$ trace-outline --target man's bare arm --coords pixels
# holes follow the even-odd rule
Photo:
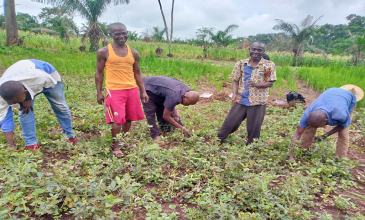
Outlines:
[[[105,66],[106,58],[108,51],[107,47],[106,47],[99,49],[97,53],[97,63],[95,75],[95,81],[97,92],[97,101],[99,104],[103,104],[104,100],[104,96],[102,92],[102,89],[104,77],[104,70]]]
[[[190,135],[187,129],[174,120],[171,116],[174,112],[175,111],[169,111],[169,110],[165,108],[163,112],[163,119],[170,124],[175,127],[178,128],[182,129],[183,133],[184,133],[189,136],[190,136]]]
[[[132,53],[134,57],[135,61],[133,65],[134,76],[137,84],[141,92],[142,103],[143,102],[148,102],[149,98],[147,94],[145,89],[143,80],[143,76],[141,72],[139,63],[140,57],[137,51],[132,48],[131,49]]]
[[[321,141],[328,137],[329,136],[333,135],[335,133],[339,132],[344,129],[344,127],[340,125],[338,125],[326,133],[322,135],[315,138],[315,141]]]
[[[256,83],[252,80],[250,78],[247,82],[249,85],[250,86],[252,87],[263,88],[261,89],[271,87],[273,86],[273,82],[272,81],[261,83]]]
[[[232,87],[232,99],[231,97],[232,107],[236,102],[237,96],[239,84],[239,81],[233,80]]]
[[[299,140],[305,129],[306,128],[303,128],[299,126],[298,126],[296,131],[292,138],[291,143],[291,149],[289,155],[289,160],[295,161],[293,155],[294,157],[293,153],[294,155],[294,149],[297,145],[297,141]]]

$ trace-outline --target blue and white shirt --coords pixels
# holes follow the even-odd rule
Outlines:
[[[36,95],[50,90],[59,82],[61,81],[61,77],[54,67],[50,64],[44,61],[33,59],[23,60],[17,62],[8,68],[0,79],[0,84],[1,86],[4,82],[12,80],[21,82],[28,91],[32,99],[33,100]],[[14,130],[14,124],[12,111],[12,107],[19,108],[19,104],[12,105],[7,102],[0,96],[0,124],[1,129],[5,132],[9,132]]]
[[[305,111],[300,121],[299,126],[303,128],[308,127],[308,118],[311,112],[319,110],[325,112],[328,120],[327,125],[334,126],[340,125],[343,127],[348,127],[351,123],[351,119],[350,114],[356,104],[356,96],[351,92],[347,90],[339,88],[330,88],[324,92],[312,103],[308,107]]]

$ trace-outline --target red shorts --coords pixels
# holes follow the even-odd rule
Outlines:
[[[106,98],[105,105],[107,109],[106,112],[106,123],[112,123],[123,124],[127,121],[134,121],[141,120],[145,119],[141,105],[139,94],[137,87],[132,89],[122,90],[106,90]]]

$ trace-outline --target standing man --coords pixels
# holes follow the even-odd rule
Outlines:
[[[62,128],[65,135],[67,135],[68,141],[76,144],[75,134],[72,129],[71,113],[66,103],[64,93],[64,88],[59,74],[53,66],[45,61],[32,59],[28,60],[23,60],[19,61],[8,68],[0,79],[0,116],[1,128],[5,134],[8,145],[10,149],[18,149],[13,139],[13,135],[14,125],[12,107],[20,108],[19,113],[19,119],[22,129],[22,133],[25,140],[26,149],[29,148],[39,150],[38,141],[36,137],[36,126],[35,115],[33,109],[35,97],[42,93],[46,96]]]
[[[249,51],[250,56],[246,59],[237,62],[232,72],[231,77],[233,80],[232,106],[221,128],[218,133],[218,137],[221,141],[221,142],[238,129],[243,120],[247,119],[246,123],[248,135],[247,145],[253,142],[255,138],[259,138],[260,136],[261,126],[265,116],[266,106],[269,95],[269,87],[271,87],[276,79],[276,73],[275,64],[269,60],[265,60],[262,56],[265,51],[265,45],[260,42],[255,42],[250,46]]]
[[[350,85],[345,85],[340,88],[332,88],[328,89],[323,93],[312,103],[308,106],[303,115],[297,128],[296,132],[293,136],[292,141],[292,145],[295,145],[295,142],[300,139],[300,148],[309,150],[313,141],[322,141],[327,137],[335,133],[338,133],[338,138],[336,146],[336,155],[339,157],[347,157],[349,142],[349,127],[355,107],[357,101],[359,101],[363,98],[364,93],[358,86],[348,84]],[[325,127],[327,124],[335,127],[321,136],[315,137],[316,132],[318,127]],[[289,159],[294,161],[293,154],[294,149],[291,149]]]
[[[189,136],[189,131],[182,125],[181,121],[181,117],[175,108],[178,104],[182,104],[186,106],[193,105],[197,103],[199,99],[198,93],[194,91],[190,91],[189,87],[180,81],[176,79],[163,76],[152,76],[144,78],[144,83],[147,93],[149,97],[149,101],[143,104],[144,111],[147,118],[148,124],[153,127],[150,127],[151,135],[154,141],[161,146],[165,145],[164,141],[160,141],[160,133],[158,128],[156,124],[156,116],[159,123],[163,131],[169,131],[172,126],[176,128],[181,129],[183,133]]]
[[[95,73],[95,80],[97,92],[97,102],[106,107],[106,122],[112,124],[112,136],[114,140],[113,143],[112,151],[118,158],[125,157],[124,153],[120,150],[120,143],[114,139],[121,131],[125,133],[129,131],[131,126],[131,121],[143,120],[144,117],[139,97],[139,92],[137,86],[137,84],[141,91],[142,102],[148,102],[148,97],[143,83],[143,79],[139,64],[140,57],[137,51],[125,44],[128,38],[128,31],[124,24],[120,23],[114,23],[110,25],[109,34],[113,39],[113,43],[98,50],[97,55],[97,69]],[[104,68],[106,72],[105,88],[106,100],[103,96],[102,89],[104,74]],[[128,145],[124,144],[125,148]]]

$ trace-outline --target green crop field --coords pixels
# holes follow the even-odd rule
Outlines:
[[[73,126],[80,141],[74,146],[67,143],[55,116],[45,97],[41,95],[36,98],[35,111],[37,123],[37,136],[40,142],[40,152],[24,151],[24,143],[16,113],[15,141],[19,149],[15,151],[8,151],[4,134],[0,135],[0,219],[329,219],[364,219],[365,155],[365,100],[359,102],[350,129],[350,159],[335,159],[336,137],[331,137],[319,143],[310,151],[295,150],[296,163],[287,162],[291,138],[304,111],[301,105],[291,109],[268,106],[259,141],[248,146],[244,145],[247,134],[245,123],[221,145],[216,144],[216,135],[230,107],[229,99],[202,101],[193,107],[177,106],[184,124],[191,132],[191,137],[186,137],[176,130],[162,137],[169,146],[161,147],[153,143],[146,120],[133,123],[131,130],[127,135],[119,135],[118,140],[131,146],[125,158],[119,159],[110,153],[111,140],[110,125],[105,124],[104,108],[97,104],[94,77],[96,65],[96,53],[82,52],[77,49],[82,45],[77,37],[67,44],[54,37],[23,32],[19,35],[24,37],[24,45],[10,47],[0,46],[0,68],[1,72],[18,60],[30,58],[44,60],[54,65],[64,79],[68,88],[65,92],[67,102],[72,112]],[[211,48],[207,59],[202,60],[202,47],[183,45],[171,45],[174,58],[167,57],[168,45],[163,43],[129,42],[141,55],[140,65],[144,75],[166,75],[180,79],[194,89],[205,84],[214,85],[220,92],[224,82],[231,82],[228,78],[236,60],[246,58],[248,53],[233,47],[221,48]],[[267,53],[277,65],[278,80],[272,89],[282,94],[285,89],[297,90],[296,78],[301,79],[320,92],[327,88],[340,86],[344,84],[356,84],[365,90],[364,67],[351,67],[347,58],[333,57],[328,61],[317,56],[305,55],[303,67],[290,67],[291,55],[282,53]],[[161,57],[155,57],[154,51],[159,45],[164,51]],[[0,30],[0,42],[4,43],[5,33]]]

